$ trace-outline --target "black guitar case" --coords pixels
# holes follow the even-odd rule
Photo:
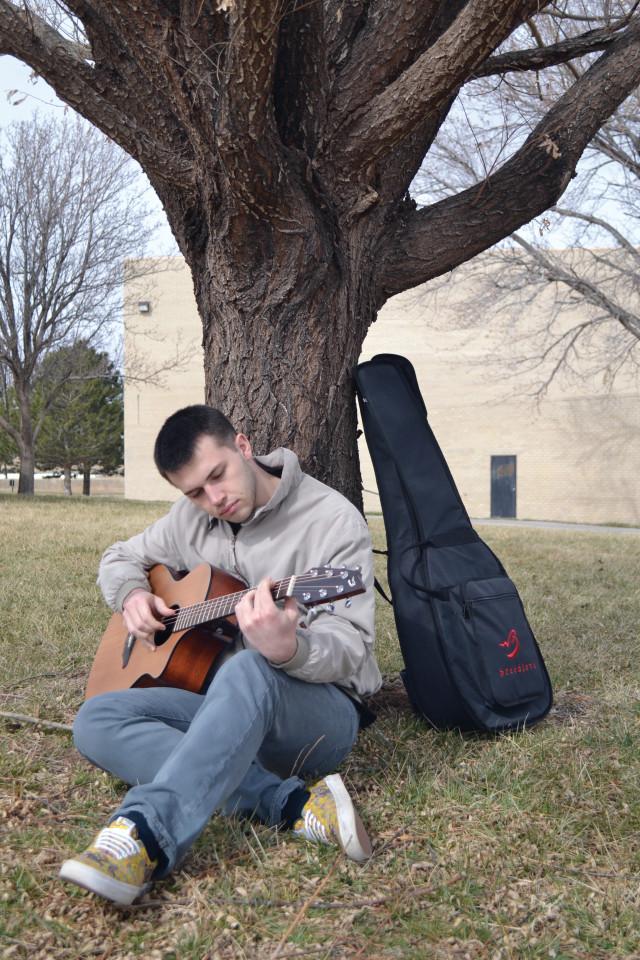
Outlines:
[[[402,677],[413,707],[437,728],[497,732],[530,726],[544,717],[553,703],[550,679],[515,586],[498,558],[475,532],[445,460],[427,421],[427,413],[411,363],[402,356],[383,354],[356,366],[354,374],[363,427],[378,483],[388,547],[388,575],[398,636],[405,665]]]

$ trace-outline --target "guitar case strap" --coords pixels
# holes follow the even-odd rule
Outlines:
[[[552,691],[548,673],[516,588],[498,558],[474,530],[445,459],[428,422],[426,409],[413,367],[405,357],[383,353],[353,369],[364,432],[374,466],[387,538],[387,570],[397,632],[405,667],[401,674],[413,707],[436,728],[495,732],[520,728],[543,719],[552,705]]]

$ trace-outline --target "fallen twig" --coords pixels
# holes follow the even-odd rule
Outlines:
[[[318,886],[314,894],[306,899],[300,908],[298,912],[285,931],[270,959],[275,960],[282,955],[282,949],[292,933],[300,923],[309,909],[315,898],[326,885],[333,875],[339,863],[342,859],[342,854],[339,854],[335,859],[330,869]]]
[[[0,718],[8,720],[17,723],[28,723],[45,727],[51,729],[63,730],[68,732],[72,731],[72,725],[47,720],[22,714],[0,711]]]
[[[81,676],[82,672],[75,670],[71,671],[55,672],[47,672],[25,676],[8,685],[8,689],[12,690],[19,686],[32,680],[49,678],[70,678],[76,676]]]

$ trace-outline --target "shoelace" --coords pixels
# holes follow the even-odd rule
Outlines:
[[[120,829],[106,827],[100,833],[96,839],[94,847],[101,850],[117,859],[125,859],[128,857],[137,855],[140,851],[138,842],[131,836]]]
[[[329,845],[332,841],[328,835],[325,825],[317,817],[313,812],[308,810],[304,815],[304,819],[305,829],[312,838],[318,841]]]

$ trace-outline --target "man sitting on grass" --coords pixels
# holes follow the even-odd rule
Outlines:
[[[109,606],[122,611],[125,625],[137,641],[155,650],[154,635],[173,612],[150,588],[146,572],[158,562],[178,570],[191,570],[204,561],[257,585],[234,608],[241,633],[204,691],[198,694],[171,687],[134,688],[95,696],[84,703],[74,723],[75,745],[87,759],[133,786],[108,824],[85,852],[64,862],[59,875],[117,903],[129,904],[149,887],[151,880],[164,877],[179,863],[214,813],[255,815],[268,824],[292,828],[294,834],[314,842],[337,844],[353,860],[366,860],[372,847],[341,777],[333,772],[351,750],[360,726],[372,718],[361,699],[379,689],[381,679],[373,653],[374,610],[371,544],[364,519],[343,496],[301,471],[296,455],[284,447],[256,460],[249,441],[216,409],[197,404],[176,412],[165,423],[156,440],[154,456],[158,471],[183,494],[166,515],[137,536],[108,548],[100,563],[99,582]],[[282,578],[322,565],[360,567],[367,592],[302,615],[292,597],[279,606],[272,600],[270,578]]]

